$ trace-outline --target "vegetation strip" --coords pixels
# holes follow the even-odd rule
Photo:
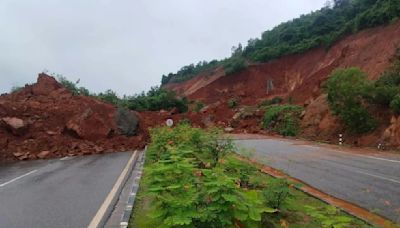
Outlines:
[[[173,128],[162,127],[151,130],[152,141],[148,148],[142,180],[129,225],[133,227],[268,227],[275,226],[280,227],[297,226],[320,227],[371,227],[367,223],[342,211],[337,208],[294,188],[294,184],[288,182],[284,179],[276,179],[259,171],[256,165],[238,159],[235,154],[236,149],[230,139],[221,140],[222,132],[216,129],[203,130],[198,128],[193,128],[186,124],[180,124]]]
[[[292,183],[296,183],[295,187],[300,190],[331,205],[339,208],[346,212],[363,220],[372,224],[377,225],[381,227],[387,227],[389,228],[398,226],[390,221],[378,215],[358,206],[338,198],[332,196],[308,185],[307,184],[280,171],[269,166],[262,165],[256,161],[237,155],[237,157],[243,161],[245,161],[260,167],[260,171],[271,176],[275,178],[284,179],[288,180]]]

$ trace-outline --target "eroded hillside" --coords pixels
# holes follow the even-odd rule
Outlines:
[[[192,79],[183,83],[167,84],[166,87],[186,96],[192,100],[200,100],[211,107],[203,110],[204,118],[212,119],[215,124],[225,127],[239,128],[245,131],[256,132],[261,131],[259,121],[260,114],[255,111],[255,116],[237,121],[240,123],[232,126],[232,120],[240,112],[239,108],[231,110],[227,104],[231,98],[240,100],[240,106],[254,106],[265,100],[280,96],[285,100],[305,107],[301,121],[302,131],[301,136],[309,138],[336,142],[338,133],[347,134],[341,123],[331,114],[322,88],[324,83],[332,71],[338,68],[358,67],[368,74],[368,79],[375,80],[390,66],[397,51],[400,46],[400,23],[396,22],[390,25],[368,29],[347,37],[337,42],[330,48],[317,48],[302,54],[291,55],[265,63],[251,65],[246,69],[238,73],[224,76],[222,70],[218,69],[211,72],[200,74]],[[346,134],[347,143],[360,145],[375,146],[380,143],[384,143],[390,146],[400,146],[399,133],[400,120],[388,110],[375,110],[374,114],[380,123],[379,127],[372,133],[361,135]]]

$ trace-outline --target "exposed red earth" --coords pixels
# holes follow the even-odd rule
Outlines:
[[[371,133],[362,136],[347,134],[340,121],[331,114],[322,89],[323,84],[333,70],[339,68],[358,67],[367,73],[370,80],[376,80],[391,64],[400,46],[400,22],[389,25],[365,30],[342,39],[328,49],[323,47],[314,49],[302,54],[286,56],[266,63],[250,65],[247,69],[235,74],[224,76],[220,68],[209,74],[203,73],[186,82],[168,84],[164,87],[175,91],[179,94],[187,96],[191,100],[201,100],[208,106],[199,114],[191,114],[197,122],[207,125],[215,125],[228,128],[228,132],[264,133],[260,126],[261,118],[263,113],[255,108],[252,110],[232,109],[227,106],[228,100],[234,98],[239,100],[241,106],[255,106],[264,100],[278,96],[283,97],[286,101],[290,98],[295,104],[304,106],[305,110],[302,114],[301,132],[300,137],[316,140],[331,142],[338,142],[338,134],[344,134],[345,143],[360,146],[376,146],[381,143],[388,147],[396,148],[400,146],[400,118],[392,114],[389,110],[378,107],[372,107],[374,116],[380,123],[380,127]],[[268,82],[273,84],[273,89],[267,89]]]
[[[37,83],[25,86],[21,91],[0,96],[0,160],[22,160],[42,158],[51,158],[69,155],[78,155],[131,150],[144,147],[148,138],[146,131],[146,123],[142,122],[137,126],[140,114],[126,110],[130,119],[119,117],[120,110],[113,106],[90,97],[74,96],[66,89],[61,86],[54,78],[44,74],[40,74]],[[124,126],[135,126],[136,136],[126,136],[122,134],[133,134],[135,131],[128,132]]]

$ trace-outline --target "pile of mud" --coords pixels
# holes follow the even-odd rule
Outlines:
[[[26,86],[20,91],[0,96],[0,161],[15,160],[22,160],[91,154],[108,152],[133,150],[144,147],[148,138],[145,123],[141,123],[140,114],[108,104],[91,97],[79,96],[74,96],[53,78],[45,74],[40,74],[36,84]]]

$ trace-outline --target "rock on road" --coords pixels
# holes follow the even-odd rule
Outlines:
[[[400,154],[379,153],[379,154],[347,152],[327,146],[312,145],[309,143],[300,143],[297,141],[271,138],[269,139],[253,139],[237,140],[236,142],[239,147],[254,148],[252,156],[260,163],[263,163],[276,169],[281,170],[291,176],[298,179],[311,186],[331,195],[358,205],[383,216],[395,222],[400,223]]]
[[[126,165],[132,153],[125,152],[123,153],[115,153],[58,159],[20,162],[4,165],[0,165],[0,227],[14,228],[15,227],[31,227],[35,228],[60,227],[76,227],[78,228],[87,227],[99,209],[102,204]]]

